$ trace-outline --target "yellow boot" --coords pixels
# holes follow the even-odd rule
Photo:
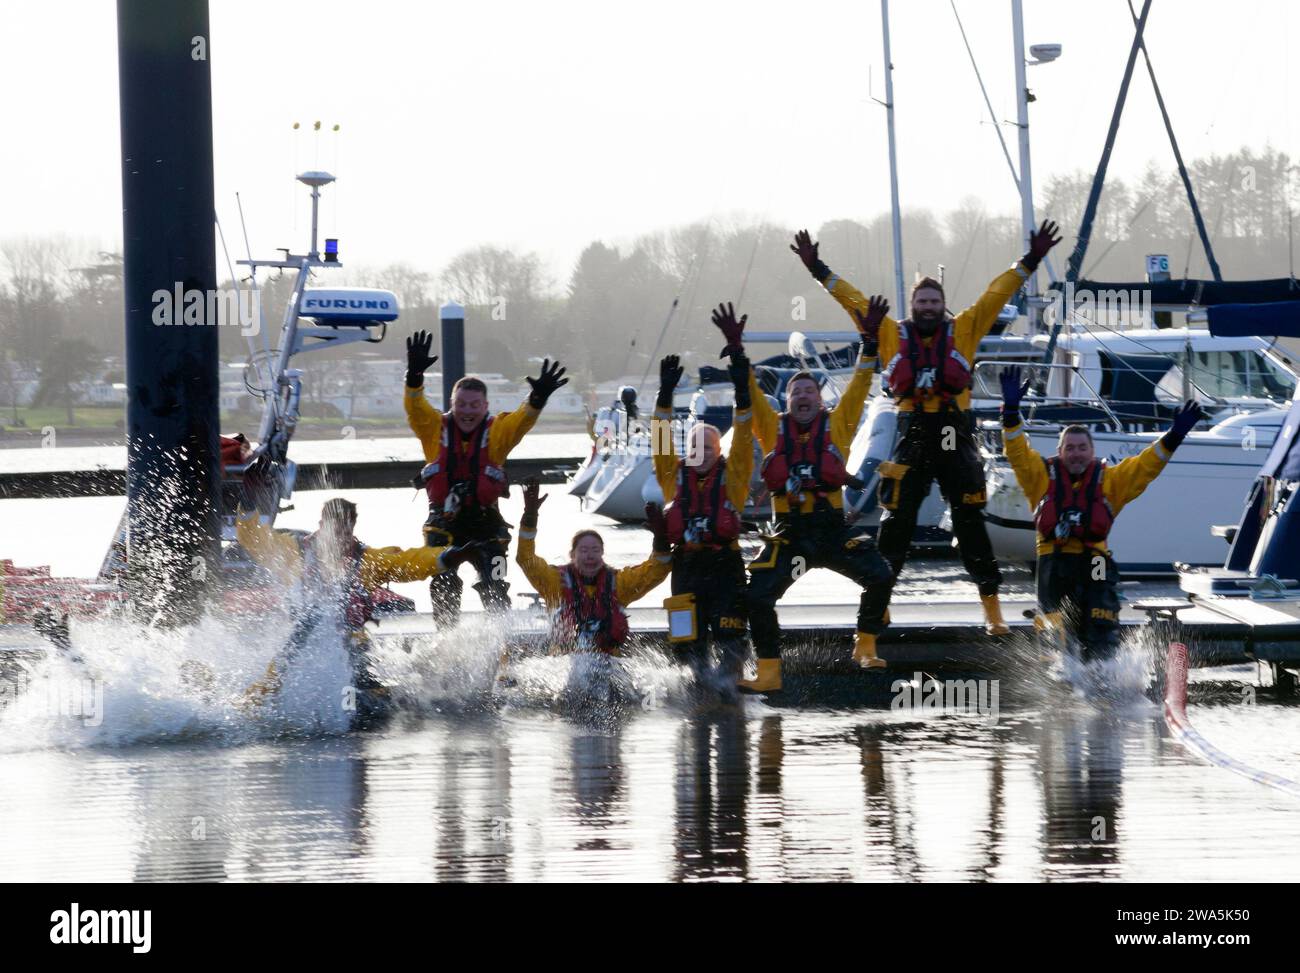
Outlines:
[[[753,680],[742,680],[738,682],[737,687],[741,692],[759,694],[779,691],[782,687],[781,670],[781,658],[758,658],[757,663],[757,677]]]
[[[875,634],[858,631],[856,635],[852,660],[863,668],[884,668],[889,664],[877,656],[876,643],[877,638]]]
[[[282,685],[282,677],[277,667],[274,658],[269,663],[264,677],[247,687],[242,697],[237,704],[241,710],[248,711],[256,708],[264,703],[269,696],[279,692]]]
[[[1043,662],[1052,662],[1056,653],[1064,653],[1066,649],[1066,633],[1063,612],[1049,612],[1034,615],[1034,627],[1040,634],[1040,657]]]
[[[982,603],[986,621],[986,634],[993,636],[1008,635],[1011,629],[1006,625],[1002,615],[997,593],[980,597]]]

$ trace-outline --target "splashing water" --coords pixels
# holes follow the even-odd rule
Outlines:
[[[180,739],[211,738],[226,744],[301,733],[337,733],[347,731],[352,715],[343,704],[352,675],[341,614],[325,608],[291,665],[285,668],[280,691],[260,706],[249,706],[244,691],[266,675],[267,665],[293,629],[293,618],[285,612],[244,619],[207,614],[194,625],[164,629],[139,623],[126,615],[71,621],[71,637],[78,659],[53,654],[20,672],[8,705],[0,709],[0,749],[9,750],[122,746]]]

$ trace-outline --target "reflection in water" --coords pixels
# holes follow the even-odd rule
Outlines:
[[[11,879],[262,880],[368,879],[469,881],[640,880],[1092,880],[1288,878],[1300,864],[1294,805],[1251,783],[1194,762],[1166,739],[1155,707],[1089,703],[1067,696],[1005,709],[996,722],[972,714],[842,710],[778,710],[762,705],[641,713],[595,728],[543,710],[433,716],[368,734],[227,746],[200,743],[0,754],[0,873]],[[1277,712],[1261,706],[1205,723],[1244,748],[1259,719],[1276,726]]]
[[[675,866],[673,878],[679,881],[744,879],[747,875],[746,848],[746,814],[749,783],[749,762],[746,719],[741,711],[732,709],[682,722],[678,734],[676,777]],[[764,730],[774,723],[779,729],[779,717],[763,721]]]

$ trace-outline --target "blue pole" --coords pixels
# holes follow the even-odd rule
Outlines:
[[[127,464],[128,577],[139,607],[149,616],[182,622],[199,612],[203,583],[219,564],[219,395],[216,302],[207,296],[216,293],[209,15],[207,0],[117,0],[122,167],[128,459]]]

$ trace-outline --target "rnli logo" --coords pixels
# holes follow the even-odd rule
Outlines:
[[[725,616],[720,618],[720,628],[725,629],[730,629],[741,630],[745,629],[745,619],[738,617],[727,617]]]
[[[918,388],[927,389],[934,387],[936,380],[936,367],[932,366],[927,366],[918,370],[915,386]]]
[[[1116,620],[1116,613],[1105,609],[1097,608],[1091,609],[1091,618],[1112,621]]]

